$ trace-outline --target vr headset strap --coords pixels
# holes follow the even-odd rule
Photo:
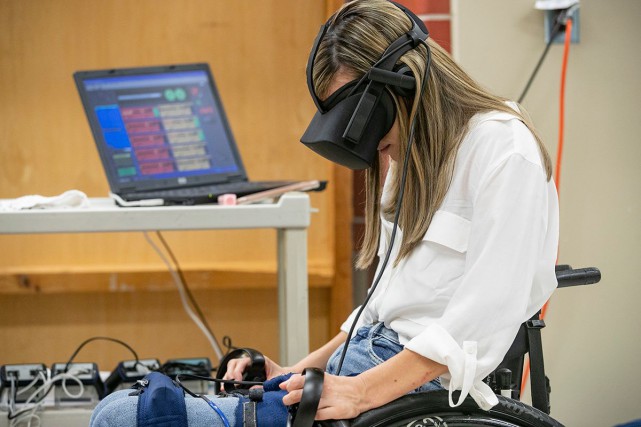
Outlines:
[[[353,114],[349,122],[343,135],[343,138],[353,143],[358,143],[362,138],[363,133],[372,117],[372,113],[378,103],[385,88],[383,84],[371,81],[360,99],[355,111],[359,112]]]

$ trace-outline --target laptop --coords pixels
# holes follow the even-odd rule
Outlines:
[[[122,206],[216,203],[220,195],[232,193],[239,197],[287,186],[291,187],[292,181],[250,181],[229,125],[208,64],[193,64],[75,72],[74,77],[114,199]],[[323,183],[316,187],[303,189],[322,189]]]

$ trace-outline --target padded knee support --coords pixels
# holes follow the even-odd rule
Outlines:
[[[90,427],[145,427],[153,426],[160,427],[173,427],[178,426],[181,403],[184,405],[187,421],[187,427],[225,427],[219,415],[202,399],[185,396],[182,401],[170,399],[168,404],[174,408],[163,408],[163,393],[168,394],[174,393],[171,389],[160,391],[156,403],[152,392],[147,395],[150,401],[142,400],[134,389],[116,391],[105,397],[98,405],[93,412],[90,423]],[[247,426],[251,427],[253,417],[256,427],[281,427],[287,424],[288,410],[282,402],[285,391],[279,391],[276,384],[274,391],[266,390],[261,401],[257,402],[253,405],[244,405],[250,402],[248,398],[235,395],[217,396],[208,396],[224,414],[231,426],[245,426],[246,416],[248,421]],[[140,413],[146,410],[155,410],[140,417]],[[159,373],[152,373],[156,380],[160,380]],[[152,381],[153,377],[146,377]],[[143,391],[142,395],[148,391]]]

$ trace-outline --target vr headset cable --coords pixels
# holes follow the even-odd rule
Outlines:
[[[396,233],[398,226],[398,222],[404,194],[409,160],[412,146],[414,142],[414,138],[416,119],[418,112],[418,107],[417,110],[412,118],[408,140],[407,150],[404,158],[400,189],[389,246],[386,253],[384,260],[378,274],[373,283],[351,326],[343,348],[336,375],[340,375],[343,364],[352,335],[360,317],[374,293],[381,279],[383,273],[389,261],[395,238]],[[426,65],[420,90],[418,94],[419,102],[427,84],[431,62],[431,52],[429,47],[425,41],[420,40],[420,43],[425,46],[427,53]],[[376,65],[388,57],[386,55],[376,63]],[[361,84],[360,80],[357,86]],[[388,56],[395,52],[393,51]],[[365,78],[366,74],[361,80]]]

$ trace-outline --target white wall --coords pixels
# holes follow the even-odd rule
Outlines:
[[[547,372],[552,384],[552,415],[568,426],[603,427],[641,418],[641,210],[641,0],[582,0],[580,14],[580,43],[571,45],[566,88],[566,127],[560,192],[561,210],[561,238],[559,264],[568,263],[575,267],[596,266],[602,270],[603,280],[596,286],[560,290],[553,296],[546,321],[548,326],[543,332]],[[517,99],[545,46],[543,38],[543,13],[533,9],[534,0],[452,0],[454,56],[477,80],[498,94]],[[562,45],[554,45],[523,103],[540,131],[552,156],[556,160]]]

